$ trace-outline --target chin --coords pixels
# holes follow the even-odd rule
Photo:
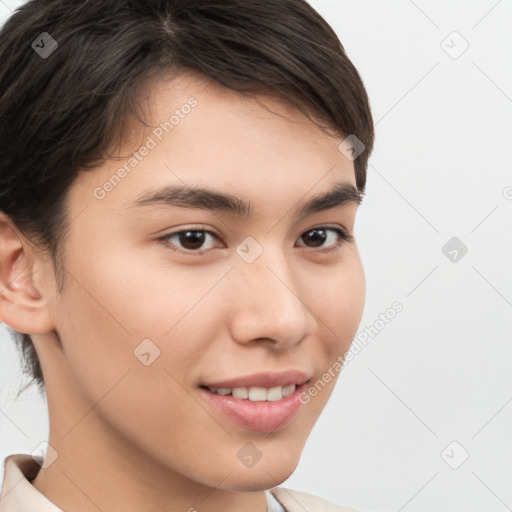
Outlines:
[[[281,453],[281,459],[276,452],[276,460],[268,461],[264,464],[262,459],[251,468],[235,469],[219,488],[230,491],[247,492],[254,492],[266,490],[275,487],[279,485],[292,475],[298,464],[298,458],[287,458],[285,454]]]

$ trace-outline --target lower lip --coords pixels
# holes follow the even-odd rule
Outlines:
[[[240,426],[246,429],[258,432],[269,433],[280,430],[286,427],[291,420],[295,417],[299,409],[302,404],[299,400],[300,393],[306,388],[307,383],[295,388],[293,393],[277,401],[264,401],[254,402],[247,399],[239,399],[235,398],[231,395],[220,395],[210,392],[203,388],[198,388],[207,402],[216,410],[218,410]]]

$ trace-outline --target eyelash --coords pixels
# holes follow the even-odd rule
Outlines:
[[[219,238],[216,234],[210,230],[193,227],[187,229],[169,233],[157,239],[162,242],[163,242],[165,246],[177,252],[188,255],[196,255],[198,256],[203,255],[212,250],[210,249],[201,251],[197,250],[182,250],[174,248],[172,243],[168,242],[170,238],[175,237],[188,232],[199,232],[206,233],[218,240]],[[338,240],[334,245],[327,249],[322,250],[318,250],[314,248],[309,249],[314,252],[329,253],[338,250],[346,243],[353,243],[355,239],[353,235],[340,228],[335,228],[327,226],[319,226],[310,229],[304,232],[303,235],[310,232],[317,230],[331,231],[336,233],[338,236]]]

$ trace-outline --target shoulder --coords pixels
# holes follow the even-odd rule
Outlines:
[[[269,490],[279,502],[283,505],[287,512],[359,512],[357,510],[336,505],[314,495],[307,493],[282,487],[276,487]]]

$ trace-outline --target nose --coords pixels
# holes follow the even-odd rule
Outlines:
[[[272,254],[267,249],[257,260],[250,264],[241,261],[233,270],[230,277],[231,313],[231,334],[234,340],[241,344],[265,343],[277,350],[288,349],[301,342],[304,337],[308,335],[312,326],[313,315],[307,305],[306,288],[307,280],[299,277],[282,255]]]

